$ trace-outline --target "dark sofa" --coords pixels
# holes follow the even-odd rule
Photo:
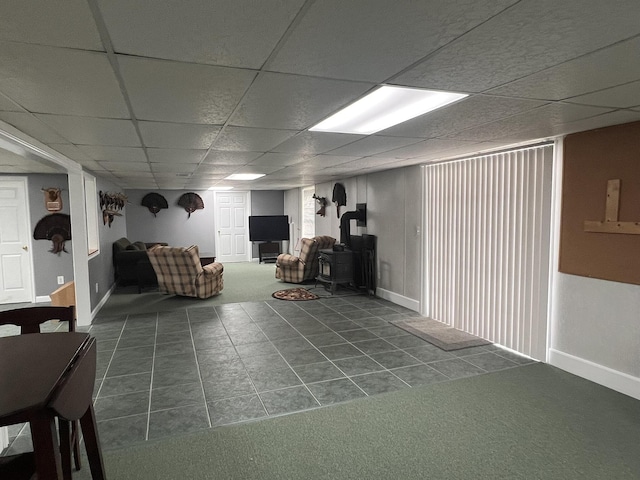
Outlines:
[[[168,245],[165,243],[158,243],[130,242],[128,239],[123,237],[113,243],[113,262],[115,274],[115,282],[120,286],[133,285],[137,285],[139,294],[144,286],[157,286],[157,278],[154,270],[148,258],[147,249],[154,245]]]

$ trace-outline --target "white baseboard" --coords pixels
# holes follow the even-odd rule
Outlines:
[[[91,316],[91,320],[93,320],[96,316],[100,310],[108,300],[115,289],[116,288],[116,284],[114,283],[110,289],[105,294],[100,301],[92,311]]]
[[[381,288],[376,288],[376,295],[380,298],[384,299],[396,304],[417,312],[421,311],[420,310],[420,301],[412,299],[401,295]]]
[[[560,351],[551,349],[549,351],[549,364],[576,375],[604,386],[634,398],[640,400],[640,378],[635,377]]]
[[[45,296],[36,296],[35,301],[35,303],[41,303],[50,302],[51,300],[49,296],[47,295],[43,295]]]

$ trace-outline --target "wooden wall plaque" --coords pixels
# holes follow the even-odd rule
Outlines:
[[[568,135],[564,142],[564,158],[559,272],[626,283],[640,284],[640,238],[638,226],[640,222],[640,121],[628,124],[615,126]]]

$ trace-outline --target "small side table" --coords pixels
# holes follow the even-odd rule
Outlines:
[[[277,242],[267,242],[258,244],[259,256],[259,263],[265,262],[265,263],[269,262],[272,263],[276,262],[277,258],[280,253],[280,244]]]
[[[204,266],[215,262],[215,258],[217,258],[211,253],[202,252],[199,254],[201,266],[202,264],[203,268]]]

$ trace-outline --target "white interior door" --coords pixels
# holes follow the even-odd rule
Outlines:
[[[215,206],[216,215],[214,220],[217,232],[216,241],[216,261],[223,263],[249,261],[251,252],[248,231],[248,217],[250,213],[250,207],[249,192],[215,192]]]
[[[30,242],[29,215],[26,196],[27,188],[26,177],[0,177],[0,304],[28,302],[33,301],[32,286],[31,259],[29,249]]]

